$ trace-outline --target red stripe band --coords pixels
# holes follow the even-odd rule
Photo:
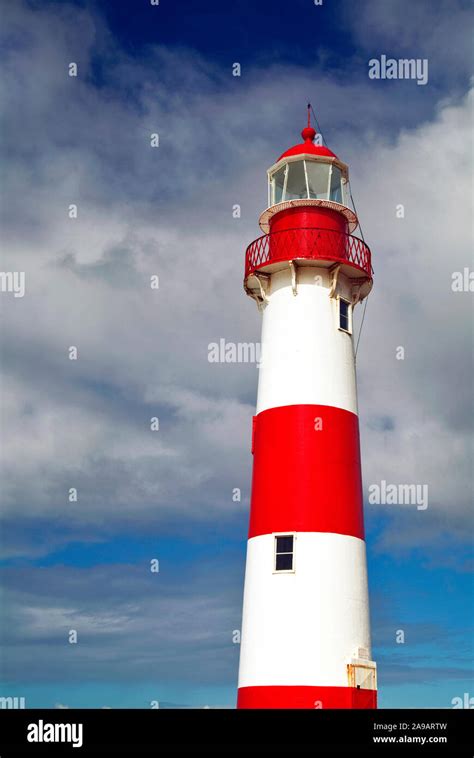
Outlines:
[[[244,709],[285,709],[373,709],[377,708],[377,690],[360,689],[348,687],[312,686],[254,686],[238,688],[237,708]]]
[[[354,413],[335,407],[319,405],[291,405],[264,410],[256,417],[254,435],[254,459],[250,517],[249,538],[274,532],[295,531],[330,532],[353,536],[364,539],[363,508],[358,417]]]

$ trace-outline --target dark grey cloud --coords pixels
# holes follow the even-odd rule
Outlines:
[[[240,81],[188,51],[152,47],[146,59],[138,62],[117,49],[99,16],[67,5],[30,11],[24,3],[10,4],[5,20],[7,40],[0,97],[5,119],[4,270],[25,270],[28,288],[24,299],[2,298],[3,427],[9,431],[2,452],[4,516],[21,531],[8,549],[27,552],[24,534],[28,519],[64,524],[64,535],[134,527],[144,530],[184,513],[191,519],[235,518],[246,505],[250,480],[250,426],[259,371],[253,365],[209,364],[208,345],[221,337],[234,342],[259,342],[260,317],[241,289],[245,245],[259,233],[255,221],[266,200],[265,170],[291,141],[297,141],[308,91],[317,91],[322,121],[331,124],[331,146],[350,162],[358,208],[373,254],[376,277],[357,357],[365,482],[428,483],[431,503],[418,528],[388,533],[379,544],[392,548],[438,540],[441,531],[460,539],[468,518],[472,474],[467,441],[472,427],[470,294],[451,292],[451,273],[469,264],[470,236],[465,198],[469,197],[469,167],[465,157],[471,127],[469,98],[457,93],[449,99],[435,88],[422,95],[422,87],[382,89],[368,79],[326,73],[316,61],[313,70],[276,66],[251,71]],[[390,5],[390,15],[377,26],[396,38],[398,10]],[[93,57],[98,44],[104,56],[103,82],[94,81]],[[65,508],[65,494],[77,485],[81,508]],[[78,61],[79,78],[66,76],[69,61]],[[160,417],[160,433],[149,432],[150,417]],[[67,360],[68,346],[78,346],[79,361]],[[160,133],[160,148],[150,148],[150,132]],[[70,220],[67,212],[70,203],[78,204],[78,219]],[[160,290],[150,290],[150,275],[159,274]],[[399,344],[407,350],[404,362],[394,359]],[[242,503],[231,500],[235,487],[242,488]],[[242,218],[232,219],[233,204],[242,206]],[[395,207],[405,205],[405,219],[396,218]],[[22,32],[28,44],[16,44]]]
[[[448,86],[451,92],[461,92],[469,82],[472,72],[470,61],[472,36],[472,6],[468,0],[438,0],[435,4],[429,0],[417,0],[416,4],[408,0],[386,0],[382,3],[363,0],[355,5],[348,5],[345,9],[346,18],[350,21],[356,43],[370,57],[385,53],[387,57],[402,58],[428,58],[430,71],[430,86],[440,93]],[[455,44],[447,44],[448,39]]]
[[[188,682],[197,686],[227,683],[235,681],[239,646],[232,642],[233,631],[240,623],[242,568],[229,551],[206,561],[201,565],[183,565],[182,561],[160,561],[160,573],[151,573],[149,560],[145,559],[138,565],[117,564],[83,568],[61,566],[3,569],[2,580],[5,591],[5,613],[2,625],[2,661],[0,676],[4,682],[24,681],[26,671],[30,682],[123,681]],[[77,644],[69,644],[69,630],[77,630]]]

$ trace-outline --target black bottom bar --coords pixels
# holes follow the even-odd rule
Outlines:
[[[428,756],[453,755],[473,756],[473,720],[471,711],[445,709],[356,711],[344,710],[287,711],[190,710],[40,710],[0,710],[0,758],[18,755],[60,755],[109,754],[136,756],[185,753],[191,755],[204,751],[208,754],[269,753],[276,755],[307,755],[321,756],[337,754]]]

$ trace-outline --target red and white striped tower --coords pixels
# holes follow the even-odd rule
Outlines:
[[[253,424],[252,447],[254,458],[242,625],[238,699],[238,708],[376,708],[376,665],[371,659],[371,651],[354,349],[352,334],[352,310],[372,289],[371,252],[362,240],[350,234],[359,226],[349,190],[347,165],[325,146],[314,144],[315,130],[311,127],[308,107],[308,126],[302,131],[303,142],[286,151],[269,170],[269,208],[259,217],[263,234],[246,249],[245,291],[256,300],[263,315],[257,409]]]

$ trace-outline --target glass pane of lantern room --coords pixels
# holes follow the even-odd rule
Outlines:
[[[282,201],[283,190],[285,178],[285,174],[287,167],[286,165],[281,168],[275,173],[273,175],[271,179],[272,187],[272,204],[276,204]]]
[[[295,199],[307,198],[306,177],[304,167],[304,161],[298,161],[288,164],[289,172],[284,200],[284,201]]]
[[[309,193],[309,197],[313,199],[327,199],[328,190],[329,174],[330,165],[328,164],[307,161],[306,165],[308,177]]]
[[[341,182],[342,178],[340,169],[336,166],[332,165],[332,169],[330,187],[330,197],[329,199],[335,202],[342,203],[342,197]]]
[[[343,177],[342,182],[342,204],[351,209],[355,214],[355,209],[351,198],[350,189],[348,179]]]

